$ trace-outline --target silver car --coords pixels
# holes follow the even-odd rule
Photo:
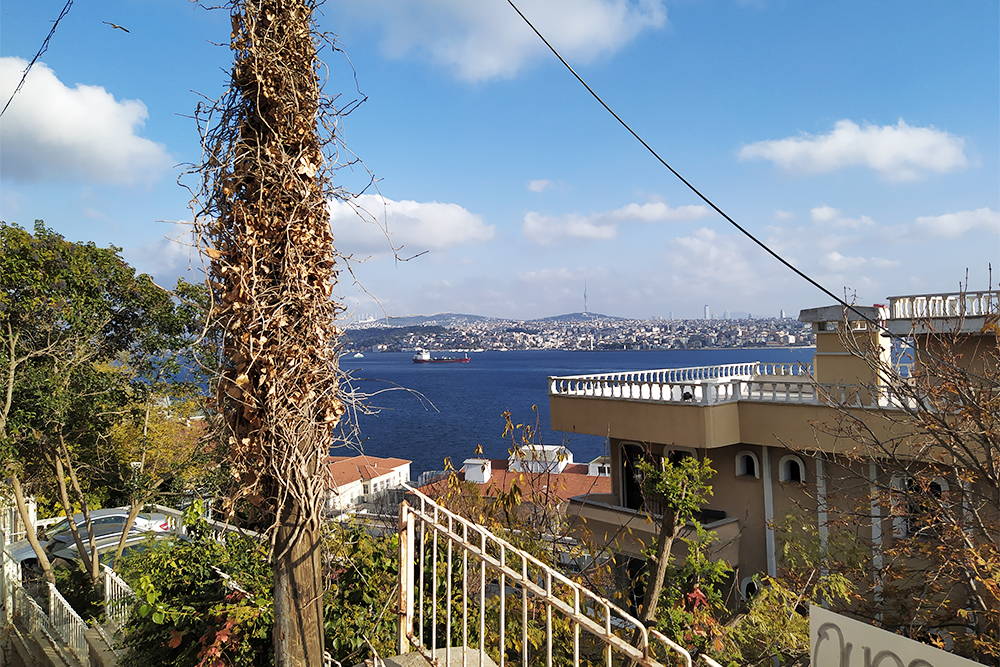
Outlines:
[[[146,531],[130,531],[124,545],[122,555],[146,550],[160,540],[178,537],[164,532]],[[60,544],[56,541],[50,543],[47,551],[54,568],[67,567],[71,562],[79,560],[79,551],[71,538],[68,544]],[[95,544],[98,558],[101,563],[113,568],[115,564],[114,559],[121,535],[120,533],[95,538]],[[89,544],[85,544],[86,550],[90,553]]]
[[[90,512],[91,524],[94,531],[95,539],[109,535],[121,535],[129,513],[129,507],[95,510]],[[72,543],[73,539],[69,521],[64,518],[62,520],[39,530],[39,541],[43,549],[50,552],[49,546],[54,542]],[[129,532],[143,532],[148,531],[165,532],[170,530],[170,525],[166,515],[157,513],[140,513]],[[28,540],[24,539],[12,543],[7,546],[7,551],[15,562],[26,564],[37,562],[37,557]],[[83,539],[89,538],[83,513],[77,513],[73,518]]]

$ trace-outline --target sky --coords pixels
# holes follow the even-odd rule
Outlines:
[[[328,0],[317,15],[318,28],[335,36],[339,50],[323,48],[327,91],[343,108],[363,99],[339,124],[343,149],[334,181],[357,196],[329,202],[336,247],[345,256],[336,293],[354,318],[451,312],[527,320],[585,310],[605,315],[634,318],[701,318],[706,303],[714,314],[775,316],[833,302],[742,235],[664,167],[589,95],[504,0]],[[680,174],[743,227],[825,288],[863,304],[882,303],[888,296],[948,292],[997,286],[989,271],[1000,260],[1000,9],[997,2],[746,0],[515,0],[525,15],[614,111]],[[224,94],[230,65],[228,10],[207,10],[188,0],[76,0],[0,121],[0,218],[30,228],[38,218],[70,240],[118,246],[129,263],[164,284],[205,279],[200,259],[189,251],[190,191],[199,181],[184,174],[201,159],[195,105]],[[0,7],[0,104],[5,104],[66,2],[62,0],[5,0]]]

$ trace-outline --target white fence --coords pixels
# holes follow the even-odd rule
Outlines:
[[[117,630],[123,627],[127,621],[132,608],[137,599],[134,593],[127,583],[123,580],[111,569],[106,565],[102,564],[104,579],[104,599],[105,611],[108,622]]]
[[[78,659],[81,663],[89,664],[89,649],[84,635],[87,628],[86,624],[67,602],[52,583],[48,583],[49,619],[54,629],[69,649]]]
[[[548,377],[550,396],[587,397],[645,402],[710,405],[739,401],[794,403],[866,408],[892,408],[899,398],[889,386],[873,394],[869,388],[859,385],[823,384],[812,381],[812,366],[793,364],[765,364],[755,363],[724,366],[648,371]],[[749,367],[753,372],[749,374],[742,373]]]
[[[39,596],[48,605],[48,613],[23,586],[20,565],[13,560],[6,551],[0,551],[0,563],[2,567],[2,581],[0,581],[5,623],[16,623],[31,635],[47,638],[50,644],[61,656],[67,664],[89,665],[89,648],[84,638],[85,624],[66,602],[51,583],[38,587],[39,593],[47,589],[48,595]]]
[[[0,532],[7,536],[8,541],[13,541],[24,539],[26,535],[25,526],[21,519],[20,514],[13,499],[7,499],[0,508]],[[35,523],[37,526],[36,513],[36,506],[33,498],[27,498],[26,503],[29,519],[29,523]]]
[[[689,667],[693,663],[689,652],[601,596],[576,583],[482,527],[451,512],[414,489],[406,487],[416,500],[414,507],[404,502],[400,509],[399,653],[416,650],[438,667],[487,665],[487,657],[500,667],[507,664],[534,665],[619,665],[631,662],[647,667],[674,664],[679,660]],[[703,655],[703,662],[711,667],[718,664]],[[451,649],[463,649],[453,658]]]
[[[983,316],[1000,312],[1000,291],[983,291],[979,292],[951,293],[889,297],[889,309],[891,319],[915,320],[934,318],[963,317]]]

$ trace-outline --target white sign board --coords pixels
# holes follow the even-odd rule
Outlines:
[[[810,606],[810,647],[812,659],[811,667],[983,667],[979,663],[960,657],[939,649],[815,606]]]

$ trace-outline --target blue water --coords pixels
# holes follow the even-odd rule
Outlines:
[[[748,361],[812,363],[814,348],[769,348],[660,351],[525,351],[473,353],[470,364],[414,364],[411,353],[367,353],[362,360],[347,356],[341,359],[341,367],[352,374],[355,388],[373,395],[368,402],[381,410],[377,415],[359,415],[357,421],[365,454],[412,460],[411,478],[415,480],[422,471],[443,469],[445,457],[450,457],[457,468],[465,458],[472,457],[478,444],[486,457],[505,458],[512,442],[500,438],[504,428],[503,411],[509,410],[515,423],[535,421],[532,405],[537,406],[542,444],[559,444],[565,441],[577,462],[587,462],[605,453],[604,438],[551,432],[546,377],[553,375],[574,375],[587,373],[715,365]],[[341,456],[352,453],[346,448],[333,452]]]

